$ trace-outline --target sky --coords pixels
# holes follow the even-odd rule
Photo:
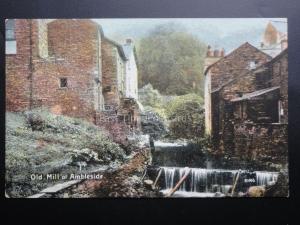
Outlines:
[[[126,38],[131,38],[135,41],[138,42],[140,38],[145,37],[155,26],[167,23],[173,22],[185,27],[188,32],[197,37],[203,42],[208,45],[208,44],[215,48],[224,48],[226,52],[229,52],[236,48],[240,45],[247,41],[253,45],[258,47],[260,44],[264,30],[268,22],[270,21],[282,32],[287,32],[287,19],[283,18],[236,18],[238,19],[230,18],[211,18],[207,19],[195,18],[188,18],[184,19],[176,18],[168,18],[164,19],[93,19],[102,26],[105,36],[124,44]]]

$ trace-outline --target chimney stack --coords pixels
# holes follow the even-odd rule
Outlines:
[[[212,53],[211,47],[212,46],[208,45],[207,50],[207,57],[212,57],[213,55],[213,51]]]
[[[225,49],[223,47],[220,52],[220,57],[224,57],[225,55]]]
[[[217,49],[215,49],[214,52],[214,57],[220,57],[220,51]]]

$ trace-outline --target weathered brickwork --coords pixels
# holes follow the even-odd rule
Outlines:
[[[15,30],[17,43],[17,54],[7,56],[6,72],[7,84],[7,91],[6,95],[8,111],[18,111],[41,106],[48,107],[55,113],[63,114],[71,116],[84,118],[94,122],[95,116],[95,111],[100,109],[102,96],[102,89],[100,81],[101,70],[101,39],[99,29],[99,25],[89,20],[57,20],[47,23],[47,36],[45,33],[45,23],[40,24],[38,20],[16,20]],[[61,78],[67,79],[67,83],[66,87],[60,87]]]
[[[25,109],[29,107],[30,91],[30,84],[29,80],[31,75],[31,71],[30,66],[31,66],[30,59],[31,52],[30,47],[30,24],[29,20],[16,20],[15,23],[16,30],[15,31],[15,35],[17,42],[17,54],[6,55],[6,109],[9,111],[19,111]]]
[[[111,134],[118,135],[122,139],[120,132],[130,128],[138,128],[139,107],[135,98],[127,98],[131,104],[124,104],[125,96],[126,65],[127,59],[124,53],[123,46],[105,37],[101,27],[90,19],[61,19],[55,20],[51,19],[39,20],[34,19],[30,20],[16,19],[14,29],[17,46],[16,54],[6,55],[6,111],[22,111],[38,107],[46,107],[54,113],[87,119],[97,125],[107,127]]]
[[[121,83],[124,78],[125,68],[125,60],[123,54],[118,46],[114,43],[106,38],[102,42],[102,60],[103,69],[102,67],[103,75],[103,92],[105,101],[105,105],[107,105],[116,109],[120,104],[120,98],[122,98],[124,94],[124,90]]]

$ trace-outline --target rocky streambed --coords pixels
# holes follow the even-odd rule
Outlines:
[[[113,169],[109,169],[104,172],[99,180],[85,180],[69,188],[63,190],[57,193],[51,195],[51,197],[58,198],[64,197],[65,198],[85,198],[118,197],[156,197],[160,194],[156,191],[151,189],[149,185],[146,185],[143,179],[147,180],[145,174],[145,170],[148,164],[151,157],[149,148],[140,149],[132,155],[130,159],[121,166],[117,168]],[[48,198],[49,196],[43,196]]]

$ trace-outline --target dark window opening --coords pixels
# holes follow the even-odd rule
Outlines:
[[[263,72],[265,73],[260,73],[256,75],[256,88],[257,90],[261,89],[265,89],[266,88],[271,87],[271,77],[272,79],[271,73],[267,72]]]
[[[103,92],[111,92],[112,91],[112,87],[111,86],[107,86],[103,88]]]
[[[67,78],[60,78],[60,86],[61,88],[65,88],[69,86],[68,85]]]
[[[247,112],[248,118],[252,121],[256,123],[278,123],[279,121],[279,115],[278,117],[279,107],[278,102],[274,100],[270,100],[272,101],[256,101],[249,103],[251,102],[248,103]]]

